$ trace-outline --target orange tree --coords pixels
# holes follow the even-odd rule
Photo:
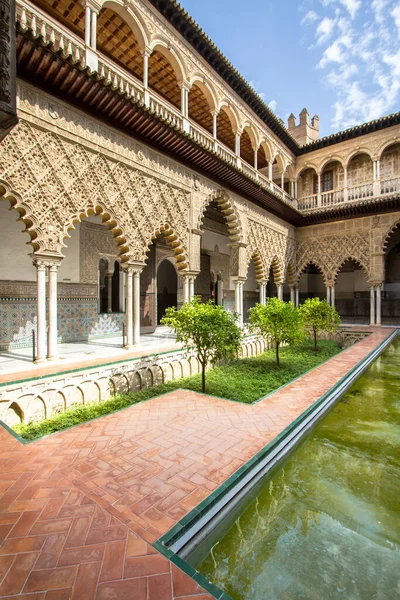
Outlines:
[[[161,319],[161,323],[169,327],[175,332],[178,342],[182,342],[186,345],[194,346],[201,366],[202,378],[202,391],[205,392],[206,386],[206,369],[208,364],[214,365],[219,360],[236,357],[239,350],[242,334],[241,329],[236,325],[237,316],[228,312],[211,300],[206,303],[202,303],[201,298],[196,295],[191,302],[186,303],[178,310],[174,307],[166,308],[166,315]]]
[[[279,347],[283,344],[292,344],[301,340],[303,336],[301,316],[297,308],[290,302],[287,303],[274,297],[268,299],[265,305],[256,304],[256,306],[250,309],[249,314],[250,327],[252,331],[267,341],[275,344],[276,358],[277,366],[280,367],[279,352]]]

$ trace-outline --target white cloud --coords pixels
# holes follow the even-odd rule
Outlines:
[[[310,24],[318,20],[318,16],[316,12],[312,10],[309,10],[303,18],[301,22],[302,25],[306,24]]]
[[[328,17],[324,17],[318,26],[316,32],[317,40],[317,44],[320,45],[326,42],[330,37],[335,24],[334,20]]]
[[[340,0],[340,3],[346,8],[350,15],[353,20],[357,12],[361,6],[361,0]]]
[[[398,31],[398,35],[400,38],[400,6],[396,6],[392,11],[391,14],[395,22]]]
[[[398,109],[400,102],[400,52],[398,40],[400,36],[400,7],[397,0],[330,0],[310,0],[307,7],[320,15],[314,25],[312,34],[317,43],[309,47],[319,54],[315,65],[321,74],[321,82],[333,91],[333,115],[331,123],[335,130],[346,128],[361,122],[371,120]]]
[[[268,107],[274,112],[276,112],[277,105],[277,101],[276,100],[272,100],[268,103]]]

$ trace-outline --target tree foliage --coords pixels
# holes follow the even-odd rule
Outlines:
[[[211,301],[202,304],[201,297],[195,296],[191,302],[185,304],[178,310],[174,307],[167,308],[166,314],[161,320],[162,324],[171,327],[176,334],[178,342],[182,342],[186,345],[194,345],[202,370],[202,391],[205,392],[205,375],[207,364],[213,365],[220,360],[237,356],[240,345],[242,333],[240,329],[236,324],[237,316],[233,315]]]
[[[318,336],[323,332],[335,332],[340,322],[340,317],[335,307],[328,304],[326,300],[321,300],[318,298],[309,298],[300,306],[300,310],[305,328],[312,331],[314,342],[314,350],[318,351],[317,342]]]
[[[265,305],[258,304],[249,310],[249,318],[252,331],[256,333],[268,341],[275,344],[277,366],[280,367],[279,356],[279,347],[283,344],[292,344],[301,340],[303,336],[302,331],[302,320],[299,312],[292,302],[287,303],[274,297],[268,299]]]

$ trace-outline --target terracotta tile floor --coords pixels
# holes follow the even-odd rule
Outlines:
[[[370,337],[253,407],[179,390],[25,446],[0,427],[0,483],[0,597],[30,600],[89,600],[93,598],[101,600],[212,600],[210,596],[188,577],[152,548],[151,544],[274,437],[307,407],[389,334],[391,329],[376,330]]]

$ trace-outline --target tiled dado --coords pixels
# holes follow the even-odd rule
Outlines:
[[[89,298],[60,298],[58,304],[58,337],[60,342],[72,342],[99,338],[121,334],[125,317],[124,313],[98,314],[97,298]],[[21,347],[27,347],[32,345],[32,331],[36,331],[36,300],[32,298],[25,299],[19,297],[8,299],[0,298],[0,349],[5,350]]]
[[[10,425],[19,422],[45,418],[56,412],[63,411],[72,405],[105,400],[116,394],[132,392],[193,374],[198,373],[200,368],[197,356],[186,350],[174,350],[156,355],[143,356],[138,358],[74,370],[17,382],[0,385],[0,419]],[[265,350],[265,343],[254,338],[246,338],[242,345],[242,353],[244,357],[257,355]]]
[[[182,390],[139,404],[24,446],[7,431],[0,428],[0,598],[17,597],[35,600],[213,600],[194,580],[156,551],[152,544],[259,451],[389,335],[392,329],[377,329],[374,333],[347,350],[253,406],[223,400]]]

